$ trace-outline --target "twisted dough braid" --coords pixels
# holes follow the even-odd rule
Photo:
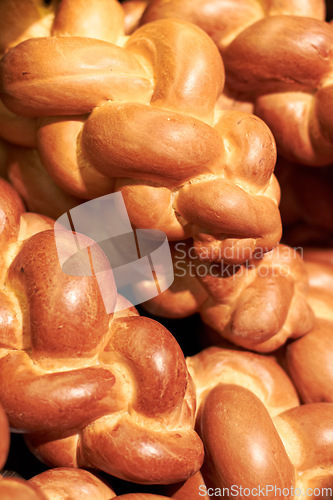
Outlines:
[[[261,259],[253,259],[241,266],[221,266],[209,263],[204,264],[192,258],[191,250],[180,248],[177,244],[174,248],[175,280],[171,287],[159,296],[145,303],[144,307],[153,314],[171,317],[183,317],[199,311],[204,322],[223,337],[235,344],[253,350],[264,352],[272,351],[283,345],[288,338],[297,338],[310,331],[314,323],[313,313],[307,299],[308,283],[305,265],[294,249],[281,244]]]
[[[229,249],[238,249],[243,263],[258,247],[268,251],[277,244],[282,233],[278,209],[279,188],[273,173],[276,158],[274,140],[268,128],[257,117],[236,111],[222,111],[215,106],[223,87],[224,77],[223,65],[216,47],[200,29],[184,21],[163,20],[143,26],[127,39],[119,36],[118,29],[114,33],[115,44],[91,38],[95,34],[77,36],[75,17],[69,0],[61,2],[51,37],[28,40],[8,51],[1,62],[1,95],[5,103],[13,112],[32,117],[40,117],[37,138],[39,153],[49,173],[62,189],[79,198],[93,198],[119,189],[123,194],[132,223],[139,228],[157,228],[164,231],[171,240],[193,237],[198,251],[209,249],[209,260],[221,260]],[[109,16],[106,11],[99,23],[108,25]],[[105,2],[94,2],[97,13]]]
[[[164,483],[181,481],[191,476],[200,468],[203,457],[202,443],[194,430],[195,394],[182,351],[172,335],[156,321],[139,317],[134,308],[112,315],[106,313],[96,276],[69,276],[61,272],[53,230],[42,230],[52,226],[52,221],[34,214],[25,214],[21,201],[11,187],[0,179],[1,200],[0,265],[0,309],[2,325],[0,332],[0,398],[12,428],[28,435],[30,446],[41,459],[51,465],[74,467],[93,467],[125,479],[145,483]],[[105,256],[97,249],[95,265],[106,265]],[[109,283],[110,295],[114,303],[123,299],[117,295],[113,284]]]
[[[141,20],[141,24],[163,18],[177,18],[191,21],[205,30],[213,39],[221,52],[226,67],[227,85],[230,92],[239,98],[253,101],[255,105],[255,112],[267,123],[276,139],[279,153],[289,159],[308,165],[327,165],[333,162],[333,134],[332,111],[333,94],[332,77],[332,52],[333,34],[332,25],[324,22],[325,3],[315,0],[290,2],[277,0],[269,1],[243,0],[232,2],[221,0],[195,0],[180,2],[176,1],[154,0],[149,2]]]
[[[294,489],[299,488],[303,490],[333,486],[333,444],[332,440],[333,404],[327,403],[318,403],[305,405],[290,409],[272,419],[261,401],[248,389],[231,384],[217,386],[208,395],[204,403],[201,421],[201,432],[205,444],[207,465],[206,480],[219,488],[230,488],[234,485],[250,488],[273,486],[273,491],[264,494],[269,498],[277,498],[296,499],[299,495]],[[246,498],[254,499],[259,495],[251,492]],[[314,490],[312,495],[308,492],[310,498],[316,498]],[[274,487],[280,488],[280,493],[274,492]]]

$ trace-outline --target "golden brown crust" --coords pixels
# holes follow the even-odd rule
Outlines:
[[[333,474],[332,429],[333,404],[323,403],[302,405],[288,410],[271,419],[264,406],[256,396],[247,389],[234,385],[226,385],[220,384],[213,389],[206,398],[200,420],[201,431],[207,452],[205,464],[203,469],[206,482],[216,488],[238,488],[250,488],[244,497],[257,498],[260,485],[264,496],[271,498],[297,498],[297,490],[305,492],[310,487],[332,487]],[[281,488],[281,493],[277,493],[276,487]]]
[[[205,445],[210,468],[209,477],[216,487],[225,487],[230,488],[234,485],[245,488],[256,488],[260,485],[275,485],[280,488],[291,488],[295,483],[295,471],[280,438],[266,409],[257,397],[247,389],[234,385],[218,385],[208,395],[204,404],[201,421],[201,431]]]
[[[320,467],[323,469],[331,468],[333,460],[333,444],[332,440],[333,436],[332,429],[333,403],[314,403],[300,406],[282,413],[273,420],[275,424],[294,465],[298,472]]]
[[[220,384],[234,384],[250,389],[263,403],[272,416],[299,405],[298,397],[294,387],[284,371],[273,358],[245,351],[238,351],[230,349],[224,349],[217,347],[211,347],[192,357],[187,358],[187,364],[196,387],[198,410],[204,402],[210,391]]]
[[[230,45],[224,53],[224,59],[228,72],[228,84],[237,91],[258,98],[256,105],[256,113],[268,123],[277,141],[279,150],[286,158],[310,165],[326,165],[332,162],[333,154],[331,113],[331,97],[332,89],[330,83],[331,56],[330,49],[333,39],[333,31],[330,25],[318,20],[301,17],[275,16],[260,20],[242,32]],[[253,41],[259,38],[261,43],[254,46]],[[272,42],[272,32],[274,37]]]

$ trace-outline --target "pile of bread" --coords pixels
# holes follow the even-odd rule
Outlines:
[[[145,500],[219,498],[329,498],[333,496],[333,27],[326,17],[324,0],[125,0],[0,0],[0,471],[0,500]],[[140,313],[119,294],[114,281],[107,285],[116,312],[107,313],[96,275],[67,275],[60,266],[53,221],[79,205],[114,192],[121,192],[133,228],[163,230],[169,241],[174,267],[174,283],[165,291],[141,305]],[[30,464],[12,474],[8,470],[22,450],[10,445],[9,430],[23,435],[28,451],[44,464],[44,473],[32,474]],[[191,349],[181,348],[172,328],[181,328]],[[114,220],[105,213],[100,222],[112,226]],[[101,249],[96,251],[100,260],[106,259]]]

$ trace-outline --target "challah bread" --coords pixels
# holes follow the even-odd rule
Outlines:
[[[116,497],[114,491],[102,481],[90,472],[80,469],[74,469],[58,468],[48,470],[34,477],[28,481],[24,481],[19,479],[8,479],[0,480],[0,494],[2,500],[100,500],[109,500]]]
[[[332,386],[333,382],[332,356],[333,350],[333,265],[316,262],[307,262],[310,287],[308,300],[316,316],[316,323],[309,333],[302,338],[288,344],[286,352],[286,360],[287,368],[303,402],[310,403],[325,401],[333,402]]]
[[[209,37],[198,28],[184,21],[163,20],[143,26],[125,40],[114,30],[114,44],[80,35],[71,28],[76,19],[72,11],[64,9],[60,22],[50,38],[30,39],[8,51],[1,62],[1,97],[10,109],[23,115],[40,117],[37,135],[38,149],[49,174],[62,189],[79,198],[93,198],[116,190],[122,192],[131,221],[135,227],[161,229],[172,240],[194,237],[198,254],[208,254],[207,260],[221,260],[232,249],[237,249],[240,257],[234,260],[245,262],[257,248],[268,251],[276,246],[282,234],[278,209],[279,188],[273,173],[276,158],[274,139],[264,123],[252,115],[231,110],[221,111],[215,105],[223,87],[224,73],[220,55]],[[109,12],[105,11],[100,22],[109,28]],[[101,9],[95,2],[94,9]]]
[[[1,285],[0,297],[2,326],[0,333],[0,399],[5,409],[12,429],[29,435],[30,446],[40,458],[50,465],[76,467],[93,467],[132,481],[147,483],[165,483],[185,480],[200,468],[203,458],[202,442],[194,431],[195,394],[182,351],[173,336],[157,322],[139,316],[133,308],[112,315],[106,313],[96,276],[70,276],[63,273],[60,266],[53,230],[40,230],[53,225],[45,218],[34,214],[25,214],[20,198],[6,182],[0,180],[2,222],[0,237],[1,259],[0,263]],[[108,265],[105,255],[95,245],[94,256],[95,270]],[[117,294],[114,283],[108,281],[109,295],[116,311]],[[71,233],[64,231],[64,244],[68,245],[72,238]],[[84,245],[91,243],[85,236]]]
[[[307,165],[327,165],[333,162],[332,101],[331,68],[332,64],[330,48],[332,44],[333,36],[332,26],[324,22],[325,2],[314,0],[292,2],[275,0],[255,1],[243,0],[235,2],[216,0],[166,1],[160,0],[152,0],[148,5],[141,19],[141,24],[164,18],[176,18],[191,21],[205,30],[213,39],[221,52],[226,67],[227,85],[230,92],[239,99],[251,100],[255,105],[255,113],[263,119],[271,129],[276,140],[279,153],[285,157]]]
[[[242,266],[226,266],[201,262],[196,258],[191,259],[193,253],[190,247],[176,245],[174,249],[175,283],[160,296],[145,303],[144,307],[153,314],[172,317],[181,317],[199,311],[203,322],[231,342],[245,348],[262,352],[272,351],[283,345],[288,338],[297,338],[310,331],[314,323],[313,313],[307,301],[308,280],[305,265],[295,250],[284,245],[280,245],[271,252],[264,255],[262,259],[252,259]]]
[[[302,494],[315,498],[315,488],[333,486],[332,424],[333,420],[333,404],[322,403],[305,405],[290,409],[272,419],[261,401],[248,388],[232,385],[217,385],[209,394],[204,403],[201,420],[201,432],[205,444],[207,468],[206,476],[207,482],[215,488],[227,488],[234,493],[236,488],[240,498],[248,498],[253,499],[259,497],[295,499]],[[316,497],[325,498],[325,494]],[[312,496],[308,488],[312,489]]]

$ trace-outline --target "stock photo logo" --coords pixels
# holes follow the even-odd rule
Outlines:
[[[66,274],[73,276],[96,276],[107,314],[127,308],[131,305],[137,305],[155,297],[170,287],[174,279],[172,259],[166,235],[162,231],[145,229],[133,229],[130,222],[124,201],[121,193],[117,192],[87,202],[72,209],[56,220],[54,231],[58,256],[62,271]],[[117,292],[127,300],[120,303],[116,301]]]

